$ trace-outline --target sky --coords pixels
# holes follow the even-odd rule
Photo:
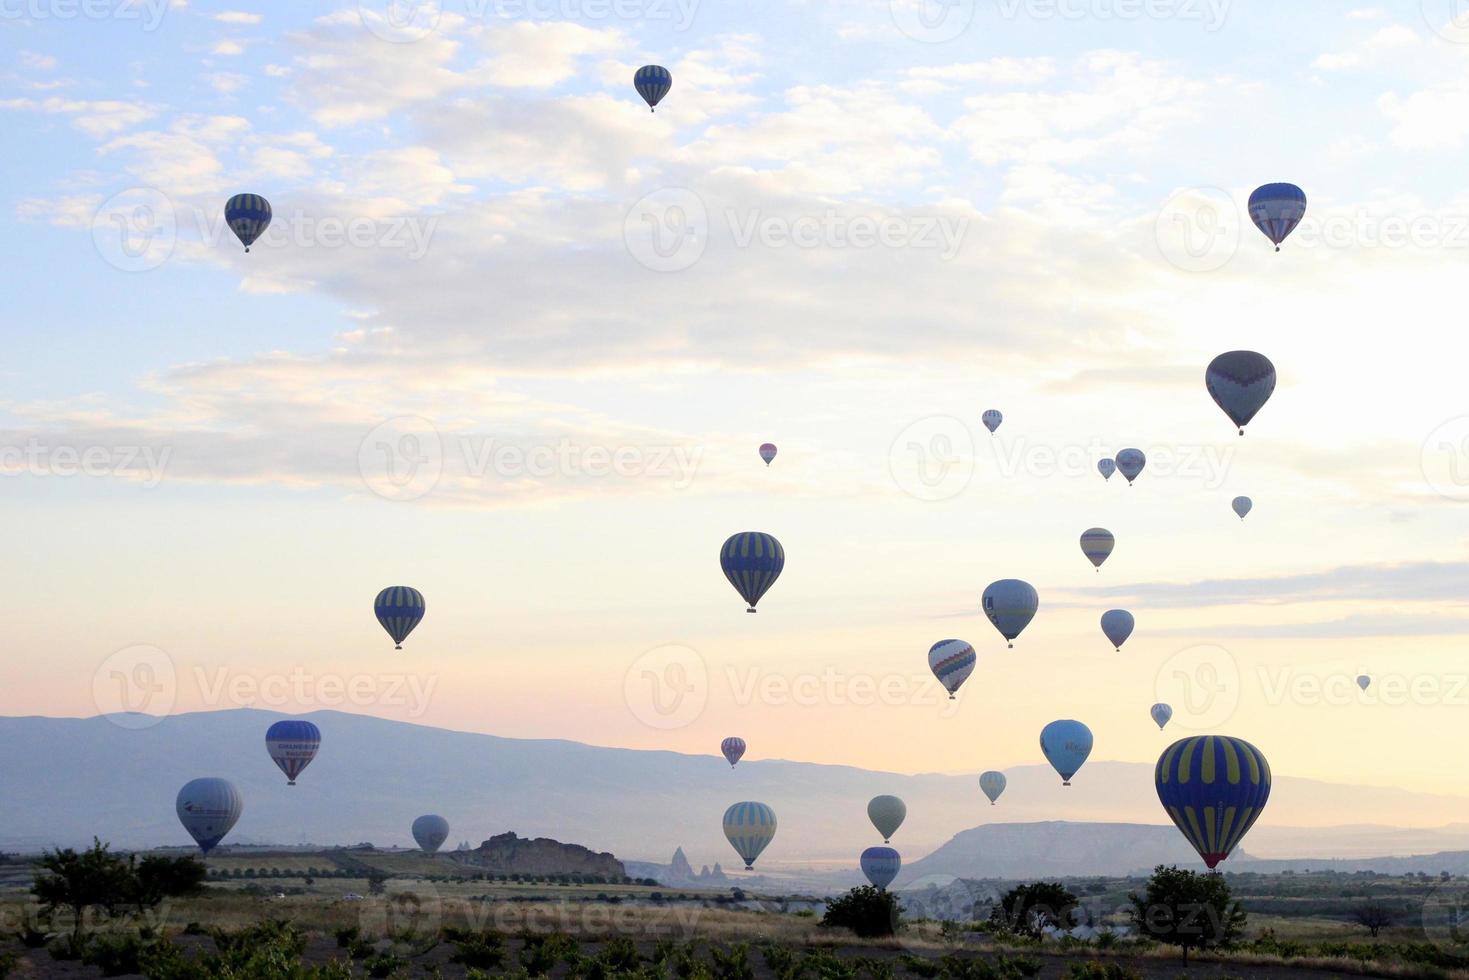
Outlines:
[[[789,758],[907,772],[971,772],[1041,761],[1036,734],[1052,718],[1085,720],[1100,759],[1151,762],[1174,735],[1219,731],[1253,741],[1281,774],[1469,795],[1469,772],[1454,761],[1469,695],[1469,529],[1469,343],[1458,323],[1469,226],[1461,163],[1469,138],[1469,27],[1448,0],[1365,5],[1257,0],[471,0],[252,5],[154,0],[0,0],[4,357],[0,362],[0,480],[8,521],[6,666],[0,714],[85,716],[121,711],[328,707],[489,734],[712,753],[726,734],[746,737],[750,758]],[[1280,375],[1275,396],[1241,438],[1204,390],[1204,366],[1233,348],[1265,352]],[[744,529],[774,533],[788,554],[784,573],[751,617],[718,569],[719,544]],[[1251,188],[1286,179],[1310,196],[1307,218],[1277,255],[1244,214]],[[1011,650],[979,612],[985,585],[1012,576],[1036,585],[1041,611]],[[428,616],[398,653],[370,613],[377,590],[404,583],[424,592]],[[975,644],[979,666],[953,703],[927,672],[927,648],[951,636]],[[223,201],[241,191],[270,198],[273,226],[246,255],[223,223]],[[1131,445],[1151,460],[1134,486],[1098,475],[1095,461]],[[650,114],[630,83],[647,62],[670,68],[672,93]],[[1118,653],[1096,625],[1107,608],[1132,610],[1138,630]],[[1096,572],[1077,543],[1092,525],[1114,531],[1117,551]],[[1147,717],[1154,700],[1176,709],[1166,733]],[[979,423],[989,407],[1006,417],[993,437]],[[1244,522],[1229,507],[1240,493],[1255,501]]]

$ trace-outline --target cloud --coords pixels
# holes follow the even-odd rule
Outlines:
[[[1469,575],[1469,562],[1416,561],[1412,562],[1347,565],[1321,571],[1252,578],[1220,579],[1178,583],[1161,582],[1077,589],[1073,594],[1111,601],[1128,601],[1157,608],[1183,608],[1243,604],[1277,606],[1308,602],[1330,602],[1352,600],[1460,603],[1465,601],[1463,583]]]
[[[259,25],[263,19],[260,14],[240,11],[224,11],[212,15],[214,20],[221,23],[240,25]]]
[[[0,109],[22,110],[69,116],[76,127],[91,137],[101,139],[115,134],[153,118],[159,110],[145,104],[113,100],[77,100],[53,97],[42,100],[24,99],[0,100]]]
[[[1427,614],[1398,614],[1384,613],[1346,616],[1322,621],[1295,623],[1229,623],[1149,630],[1151,635],[1204,636],[1222,638],[1273,639],[1359,639],[1372,637],[1451,636],[1469,633],[1469,616],[1451,616]]]

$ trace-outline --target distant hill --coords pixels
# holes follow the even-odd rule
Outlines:
[[[768,874],[793,863],[851,870],[861,849],[878,841],[864,813],[868,798],[884,792],[904,797],[910,814],[893,842],[911,864],[978,825],[1089,821],[1153,825],[1162,854],[1177,854],[1183,842],[1162,818],[1149,765],[1091,760],[1067,789],[1045,765],[1007,768],[1009,787],[996,808],[986,805],[973,775],[904,775],[798,762],[747,759],[732,769],[712,751],[708,756],[597,747],[567,741],[514,739],[445,730],[332,711],[305,714],[323,730],[322,753],[292,788],[264,753],[263,734],[281,713],[238,709],[171,716],[141,730],[125,730],[107,719],[0,718],[0,851],[87,843],[95,833],[123,848],[188,843],[174,815],[174,796],[184,781],[204,774],[230,777],[244,793],[244,814],[227,842],[285,844],[358,842],[412,846],[409,825],[420,813],[439,812],[451,822],[451,840],[485,840],[509,830],[610,852],[623,861],[664,861],[682,844],[693,867],[723,862],[731,877],[740,879],[721,829],[722,813],[735,800],[762,799],[777,811],[780,832],[759,863]],[[1308,842],[1318,856],[1359,856],[1376,842],[1396,854],[1469,849],[1464,826],[1407,832],[1384,826],[1299,831],[1348,813],[1357,824],[1391,825],[1396,814],[1413,813],[1418,823],[1448,825],[1469,813],[1469,800],[1389,789],[1329,784],[1277,775],[1268,811],[1247,842],[1254,854],[1288,858]],[[1290,838],[1287,850],[1271,843],[1278,833]]]
[[[593,851],[580,845],[565,844],[546,838],[527,839],[518,837],[514,832],[506,832],[486,840],[477,848],[446,852],[451,860],[475,869],[497,874],[561,875],[569,874],[590,875],[616,881],[626,874],[624,865],[610,853]]]

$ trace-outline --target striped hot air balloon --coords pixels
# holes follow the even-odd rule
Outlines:
[[[1083,532],[1080,538],[1080,546],[1085,556],[1094,566],[1098,571],[1113,551],[1115,546],[1115,537],[1111,532],[1103,528],[1093,527]]]
[[[721,752],[733,769],[746,751],[747,745],[743,738],[731,736],[724,739],[721,743]]]
[[[990,801],[993,806],[1004,791],[1007,785],[1007,778],[1003,773],[996,771],[985,771],[979,778],[979,784],[982,791]]]
[[[672,81],[671,74],[668,69],[658,65],[647,65],[638,69],[634,77],[634,84],[637,91],[650,107],[650,111],[655,111],[655,106],[670,92]]]
[[[723,820],[724,834],[737,853],[745,863],[745,870],[752,870],[754,862],[773,839],[777,828],[776,816],[773,810],[764,803],[747,801],[734,804],[726,810]]]
[[[319,749],[321,738],[320,730],[313,723],[302,720],[282,720],[271,725],[265,736],[267,751],[271,758],[287,777],[289,785],[294,786],[299,775],[315,757]]]
[[[999,410],[990,409],[982,413],[981,420],[985,427],[993,434],[994,434],[1003,421],[1003,415]]]
[[[734,534],[721,546],[720,563],[725,576],[748,605],[747,613],[755,613],[758,601],[774,583],[781,573],[785,558],[783,549],[779,541],[769,534],[751,531]]]
[[[1117,465],[1114,459],[1110,458],[1104,458],[1098,462],[1097,466],[1098,470],[1104,478],[1104,480],[1110,480],[1110,477],[1117,471]]]
[[[1295,184],[1281,182],[1263,185],[1251,193],[1248,203],[1249,215],[1257,227],[1275,246],[1275,251],[1279,253],[1281,243],[1293,232],[1303,218],[1307,207],[1307,199],[1303,190]]]
[[[874,846],[865,849],[860,856],[859,862],[862,871],[872,885],[880,890],[886,890],[887,886],[895,879],[901,868],[901,857],[894,848],[883,846]]]
[[[182,787],[176,797],[176,812],[181,823],[206,856],[228,833],[242,814],[243,800],[237,788],[230,781],[217,777],[205,777],[192,780]]]
[[[954,698],[955,693],[973,671],[976,663],[976,655],[972,646],[963,640],[950,639],[933,644],[928,654],[928,660],[931,671],[949,693],[950,700]]]
[[[225,205],[226,223],[245,247],[245,251],[249,253],[249,247],[269,226],[272,216],[272,210],[268,201],[260,195],[246,193],[233,195]]]
[[[1224,353],[1215,358],[1206,369],[1206,387],[1211,397],[1238,428],[1240,436],[1244,434],[1244,427],[1251,421],[1272,395],[1276,385],[1276,372],[1272,362],[1259,352],[1238,350]]]
[[[396,644],[395,649],[402,650],[402,643],[424,617],[426,607],[423,595],[416,589],[405,586],[394,586],[383,589],[376,598],[373,608],[377,619]]]
[[[1173,710],[1170,705],[1160,702],[1154,704],[1150,709],[1150,716],[1157,725],[1160,731],[1164,729],[1170,720],[1173,714]]]
[[[1156,793],[1170,818],[1211,869],[1228,857],[1259,817],[1268,800],[1271,788],[1271,770],[1263,754],[1247,741],[1227,736],[1193,736],[1175,742],[1160,755],[1155,771]]]

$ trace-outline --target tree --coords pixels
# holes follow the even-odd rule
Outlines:
[[[1215,872],[1200,874],[1193,871],[1158,865],[1148,881],[1145,895],[1130,894],[1132,921],[1140,933],[1154,940],[1181,947],[1186,968],[1189,949],[1228,946],[1242,935],[1247,917],[1239,903],[1232,900],[1230,889],[1222,874]]]
[[[893,935],[901,925],[902,906],[891,893],[868,885],[854,888],[844,895],[828,901],[821,925],[825,927],[850,929],[859,937],[869,938]]]
[[[1073,925],[1073,918],[1078,905],[1078,898],[1060,883],[1037,882],[1014,888],[1001,899],[1000,903],[991,909],[990,921],[1015,933],[1039,939],[1047,928],[1068,929]]]
[[[1384,903],[1369,900],[1355,907],[1350,911],[1355,922],[1369,930],[1371,937],[1377,938],[1381,929],[1392,926],[1394,921],[1393,911]]]
[[[369,894],[376,895],[384,894],[386,882],[390,876],[379,870],[371,870],[367,875]]]
[[[174,858],[150,854],[140,861],[134,856],[129,859],[128,872],[130,877],[128,898],[140,914],[146,909],[155,907],[166,898],[193,895],[201,891],[208,876],[207,868],[192,856]]]
[[[74,944],[80,940],[86,911],[90,908],[101,908],[110,915],[115,914],[117,907],[130,899],[135,879],[127,861],[109,851],[109,846],[95,837],[92,847],[80,853],[71,848],[44,853],[31,890],[49,916],[60,910],[69,910],[74,917],[72,940]]]

